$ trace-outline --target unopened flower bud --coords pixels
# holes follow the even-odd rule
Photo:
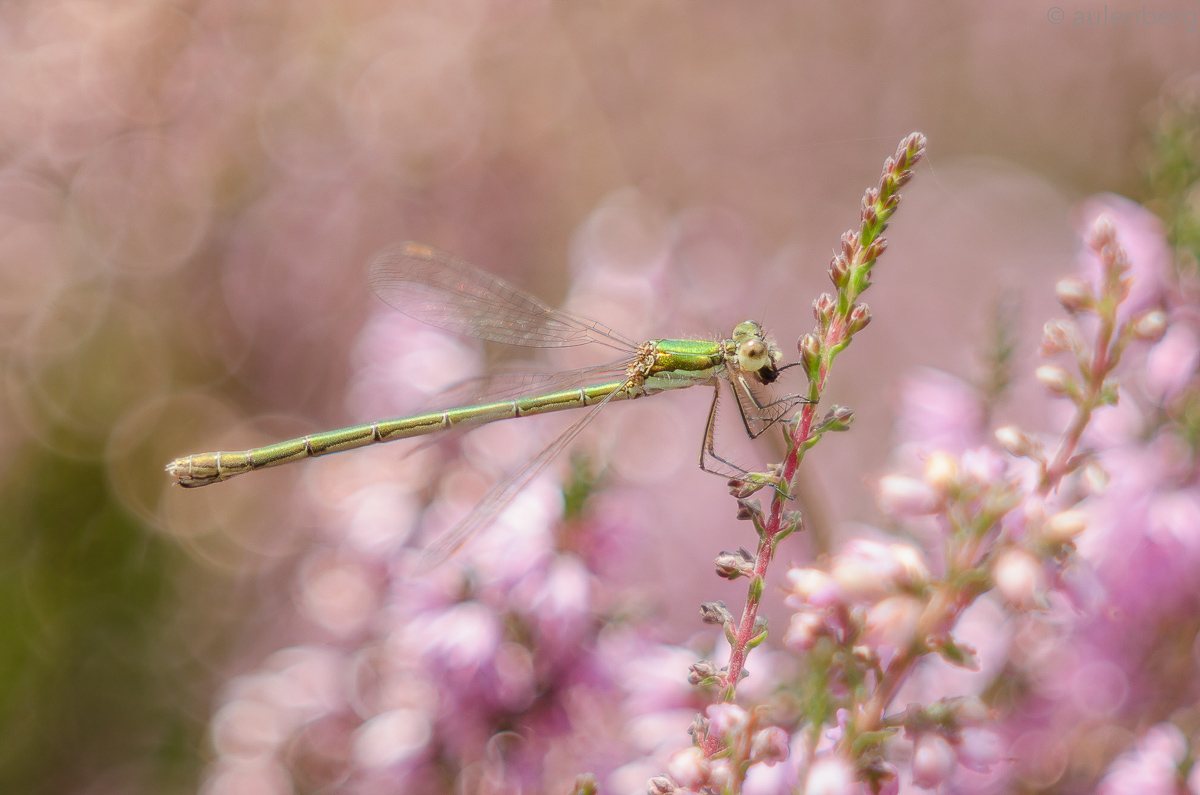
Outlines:
[[[1002,554],[996,562],[993,571],[993,577],[997,590],[1010,604],[1019,609],[1028,610],[1037,606],[1045,589],[1045,575],[1041,562],[1028,552],[1018,549],[1010,549]]]
[[[680,786],[688,789],[699,790],[708,779],[711,772],[711,764],[700,748],[694,746],[679,751],[672,755],[667,766],[667,771],[671,778]]]
[[[852,308],[848,319],[848,333],[852,334],[856,333],[867,326],[871,319],[871,314],[869,308],[866,304],[858,303]]]
[[[717,575],[723,578],[732,580],[742,576],[747,576],[754,572],[754,556],[743,547],[736,552],[722,551],[717,557],[715,563]]]
[[[1068,311],[1074,313],[1091,307],[1094,302],[1090,287],[1082,280],[1076,277],[1067,277],[1060,280],[1056,286],[1056,297],[1060,304]]]
[[[840,290],[846,285],[849,269],[849,260],[845,254],[837,254],[832,258],[829,270],[829,274],[831,281],[836,288]]]
[[[957,766],[956,752],[941,735],[934,733],[924,733],[915,741],[912,762],[913,783],[920,787],[931,789],[937,787],[953,773]]]
[[[1051,392],[1058,394],[1065,394],[1070,391],[1072,384],[1071,378],[1064,368],[1054,365],[1044,365],[1037,368],[1035,372],[1036,379]]]
[[[705,680],[717,675],[718,669],[714,661],[702,660],[692,664],[689,668],[688,682],[693,686],[698,685]]]
[[[813,309],[814,315],[819,327],[823,332],[829,326],[835,306],[835,297],[828,293],[823,293],[817,298],[813,300]]]
[[[995,430],[995,438],[1002,448],[1011,455],[1018,457],[1026,457],[1034,448],[1034,441],[1017,426],[1005,426]]]
[[[896,516],[913,516],[936,512],[941,502],[939,496],[929,484],[915,478],[899,475],[886,475],[880,479],[878,498],[880,506],[886,513]]]
[[[781,728],[771,727],[757,732],[753,738],[751,756],[752,761],[764,763],[769,766],[787,759],[789,754],[789,737]]]
[[[813,334],[809,333],[804,335],[799,338],[797,346],[803,367],[807,373],[812,374],[819,360],[821,352],[821,347],[819,339]]]
[[[1053,542],[1064,543],[1072,540],[1084,531],[1087,526],[1087,516],[1082,510],[1067,510],[1051,516],[1044,525],[1044,531],[1047,538]]]
[[[732,621],[732,615],[723,601],[718,601],[714,602],[706,602],[701,605],[701,618],[703,623],[714,625],[724,625]]]
[[[673,795],[678,791],[674,782],[668,776],[657,776],[650,779],[647,783],[647,795]]]
[[[1068,321],[1055,320],[1046,322],[1043,328],[1043,334],[1040,346],[1040,355],[1049,356],[1072,350],[1076,336],[1073,324]]]
[[[939,492],[944,493],[953,487],[958,477],[958,464],[954,457],[943,451],[934,451],[928,458],[925,465],[924,478],[925,482]]]
[[[1156,341],[1161,339],[1166,329],[1166,314],[1160,310],[1153,310],[1143,315],[1134,322],[1133,333],[1137,338],[1148,341]]]

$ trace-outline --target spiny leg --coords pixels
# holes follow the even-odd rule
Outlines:
[[[729,473],[709,468],[706,464],[706,455],[725,465],[737,473],[736,477],[750,474],[748,470],[727,460],[715,452],[715,425],[720,393],[720,385],[719,380],[714,386],[714,395],[707,418],[702,445],[699,457],[699,465],[702,471],[723,477],[730,477]]]

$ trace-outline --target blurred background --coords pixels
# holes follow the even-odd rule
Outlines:
[[[212,752],[206,730],[221,684],[299,636],[295,575],[324,519],[303,495],[307,469],[335,466],[330,458],[192,492],[170,487],[162,465],[184,453],[245,447],[379,417],[389,384],[404,393],[402,355],[415,333],[368,293],[369,257],[387,243],[411,238],[436,245],[634,337],[718,336],[747,316],[765,320],[791,361],[841,232],[857,224],[860,197],[904,134],[926,132],[931,152],[909,189],[867,297],[875,321],[838,363],[829,398],[856,410],[855,432],[828,439],[806,463],[804,502],[813,534],[781,554],[802,561],[859,522],[877,521],[872,483],[885,469],[900,381],[914,367],[936,367],[973,380],[999,326],[1016,334],[1019,371],[1029,372],[1041,322],[1053,313],[1052,283],[1075,263],[1074,203],[1099,190],[1144,199],[1150,136],[1164,103],[1200,64],[1195,15],[1151,28],[1075,22],[1104,4],[986,3],[749,4],[708,0],[505,0],[104,2],[43,0],[0,5],[0,791],[38,793],[195,792]],[[637,503],[628,561],[612,578],[641,592],[669,638],[696,632],[695,605],[724,587],[707,574],[736,524],[720,483],[694,470],[709,395],[696,392],[611,408],[604,439],[583,442],[617,488],[681,496],[676,505]],[[464,374],[506,352],[451,346],[440,370]],[[722,437],[738,461],[777,461],[779,450],[739,441],[736,421]],[[554,423],[481,441],[481,454],[546,438]],[[1016,390],[1004,411],[1032,427],[1044,427]],[[395,402],[416,406],[439,382]],[[740,605],[740,586],[717,594]]]

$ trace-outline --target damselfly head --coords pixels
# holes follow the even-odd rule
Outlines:
[[[732,338],[733,350],[738,365],[743,371],[753,374],[762,384],[769,384],[776,380],[778,373],[778,363],[782,355],[774,343],[766,334],[761,325],[757,321],[747,320],[735,327]]]

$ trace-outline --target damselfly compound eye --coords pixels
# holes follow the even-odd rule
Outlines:
[[[769,354],[767,346],[763,340],[756,338],[744,340],[738,347],[738,358],[740,366],[747,371],[755,372],[761,369],[769,363]]]

